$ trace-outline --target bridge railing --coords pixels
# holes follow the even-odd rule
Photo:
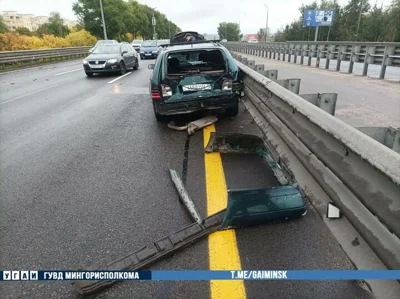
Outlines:
[[[35,64],[42,62],[46,62],[59,60],[70,59],[78,58],[88,56],[90,47],[70,47],[68,48],[59,48],[49,49],[31,50],[9,51],[0,51],[0,68],[4,70],[4,69],[13,68],[26,65]]]
[[[363,63],[363,68],[362,75],[367,76],[368,70],[368,66],[372,64],[381,66],[379,78],[384,80],[387,66],[400,67],[400,43],[379,43],[347,42],[319,42],[299,41],[297,42],[263,42],[257,43],[227,42],[222,44],[231,51],[258,56],[296,63],[300,60],[299,64],[304,64],[304,59],[307,58],[307,65],[311,67],[312,58],[316,58],[315,66],[319,68],[321,59],[325,59],[325,69],[329,69],[331,60],[336,60],[336,71],[340,70],[342,61],[349,61],[347,73],[353,73],[354,62]]]

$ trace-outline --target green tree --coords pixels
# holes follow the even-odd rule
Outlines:
[[[23,35],[31,36],[32,34],[32,33],[28,28],[24,27],[17,27],[15,31],[20,34]]]
[[[146,5],[143,5],[134,0],[125,1],[121,0],[103,0],[103,7],[108,39],[113,39],[122,40],[127,39],[129,32],[134,37],[141,36],[147,39],[151,39],[153,35],[153,28],[151,21],[153,13],[153,9]],[[73,5],[73,10],[77,16],[80,23],[87,31],[96,36],[104,38],[102,25],[100,8],[98,0],[78,0]],[[156,20],[156,31],[159,38],[168,38],[168,22],[166,16],[155,10],[154,13]],[[170,22],[171,33],[180,31],[179,27]]]
[[[239,41],[240,39],[241,33],[239,24],[235,23],[225,22],[221,22],[223,23],[220,23],[217,29],[219,37],[222,39],[226,39],[228,41]]]
[[[266,34],[265,30],[266,32],[265,28],[260,28],[257,34],[258,36],[258,40],[261,41],[265,41],[266,39]]]
[[[46,23],[39,26],[37,30],[37,34],[41,37],[45,34],[51,34],[58,37],[64,37],[68,35],[69,31],[68,27],[65,25],[63,20],[58,12],[50,12],[49,22]]]
[[[4,22],[2,16],[0,16],[0,33],[3,33],[8,32],[8,28]]]

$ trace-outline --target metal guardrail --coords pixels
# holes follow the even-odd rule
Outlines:
[[[273,129],[305,170],[318,184],[331,200],[338,205],[346,217],[385,265],[390,269],[400,269],[400,155],[372,138],[322,110],[246,65],[238,61],[238,65],[244,73],[245,93],[245,105],[263,132],[268,137]],[[278,153],[283,144],[275,145],[275,149]],[[280,160],[290,163],[286,158]],[[282,167],[287,168],[283,163]]]
[[[253,55],[285,61],[291,62],[293,56],[293,63],[297,63],[298,57],[300,58],[300,64],[303,65],[305,56],[308,60],[307,65],[311,67],[311,61],[313,57],[317,58],[315,67],[319,67],[320,63],[320,59],[326,59],[325,64],[325,69],[329,69],[330,64],[330,60],[336,60],[336,71],[340,71],[341,61],[349,61],[348,74],[353,72],[354,62],[363,63],[363,70],[362,75],[367,76],[369,64],[381,65],[380,74],[379,78],[384,79],[387,66],[400,67],[400,43],[373,43],[351,42],[316,42],[300,41],[298,42],[284,42],[280,43],[276,42],[269,43],[269,42],[254,43],[230,42],[222,43],[228,50]]]
[[[11,51],[0,51],[0,64],[5,68],[10,65],[13,65],[17,63],[26,63],[33,62],[46,59],[51,60],[63,58],[76,58],[88,55],[90,47],[71,47],[67,48],[61,48],[49,49],[33,50]]]
[[[335,114],[336,106],[338,95],[337,93],[327,93],[305,94],[300,94],[300,87],[301,79],[294,78],[286,79],[278,79],[278,70],[265,70],[265,65],[256,65],[254,60],[249,60],[245,57],[238,57],[237,53],[232,53],[232,56],[256,71],[279,84],[294,93],[305,99],[316,106],[333,115]]]

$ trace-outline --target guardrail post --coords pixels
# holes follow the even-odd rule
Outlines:
[[[291,58],[292,50],[291,44],[289,44],[288,47],[288,62],[290,63],[291,62]]]
[[[273,59],[276,59],[276,45],[274,45],[273,48]]]
[[[304,59],[305,45],[302,45],[301,51],[300,64],[303,65],[304,63]]]
[[[307,65],[310,66],[311,66],[312,57],[314,57],[314,55],[315,45],[310,45],[312,46],[308,46],[308,60]]]
[[[361,50],[361,48],[362,47],[353,45],[351,51],[351,57],[350,57],[348,73],[352,73],[353,71],[354,62],[358,62],[359,60],[359,53]]]
[[[299,95],[299,96],[328,113],[332,115],[336,114],[335,113],[337,98],[337,93],[319,93],[315,94],[303,94]]]
[[[395,54],[394,53],[395,48],[390,46],[385,46],[385,48],[384,55],[383,55],[381,67],[379,79],[384,79],[385,75],[386,67],[389,65],[391,65],[391,61],[394,59],[387,56]]]
[[[255,60],[248,60],[246,63],[246,65],[253,69],[254,69],[255,64]]]
[[[278,70],[268,70],[264,71],[264,76],[270,79],[271,80],[276,81],[278,77]]]
[[[319,46],[317,44],[317,55],[316,53],[317,57],[316,62],[316,67],[319,68],[321,55],[321,47],[325,47],[323,45]]]
[[[342,50],[342,46],[338,46],[337,60],[336,71],[340,71],[341,62]]]
[[[270,45],[269,47],[268,45],[269,53],[269,59],[271,59],[272,55],[272,45]]]
[[[266,67],[262,64],[263,65],[255,65],[255,70],[261,74],[265,75],[264,74],[264,67]]]
[[[366,52],[366,53],[363,70],[363,76],[367,76],[367,75],[369,64],[373,64],[374,62],[374,57],[371,55],[375,54],[376,48],[377,47],[367,47]]]
[[[299,94],[300,88],[301,79],[284,79],[282,80],[276,80],[276,84],[277,83],[290,91],[296,94]]]
[[[286,52],[287,48],[286,49],[286,45],[287,44],[283,45],[282,52],[283,50],[283,54],[282,61],[286,61],[286,57],[284,56],[286,56]]]
[[[297,57],[299,53],[298,45],[293,46],[295,47],[294,50],[294,54],[293,63],[296,64],[297,64]]]

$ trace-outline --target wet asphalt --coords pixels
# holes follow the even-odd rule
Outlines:
[[[181,173],[187,162],[186,185],[201,214],[205,217],[207,201],[205,189],[204,170],[203,135],[201,131],[188,139],[186,133],[169,130],[165,123],[157,123],[154,117],[148,91],[150,72],[146,66],[153,61],[141,61],[139,70],[111,83],[119,75],[104,75],[87,78],[78,60],[39,67],[0,75],[0,268],[7,270],[61,269],[72,270],[96,264],[104,264],[126,255],[192,222],[178,201],[177,195],[167,170],[172,168]],[[355,269],[314,209],[310,207],[308,214],[299,220],[243,229],[236,232],[239,252],[243,269]],[[247,298],[373,298],[355,281],[246,281]],[[90,298],[211,298],[209,283],[192,281],[159,282],[144,281],[120,283]],[[222,159],[228,189],[276,186],[276,181],[268,167],[256,158],[224,155]],[[4,282],[0,287],[1,298],[81,298],[67,282],[39,282]],[[151,269],[181,269],[196,270],[209,269],[207,238],[181,252],[151,267]],[[221,116],[216,126],[217,131],[261,134],[242,106],[240,114],[234,119]]]

